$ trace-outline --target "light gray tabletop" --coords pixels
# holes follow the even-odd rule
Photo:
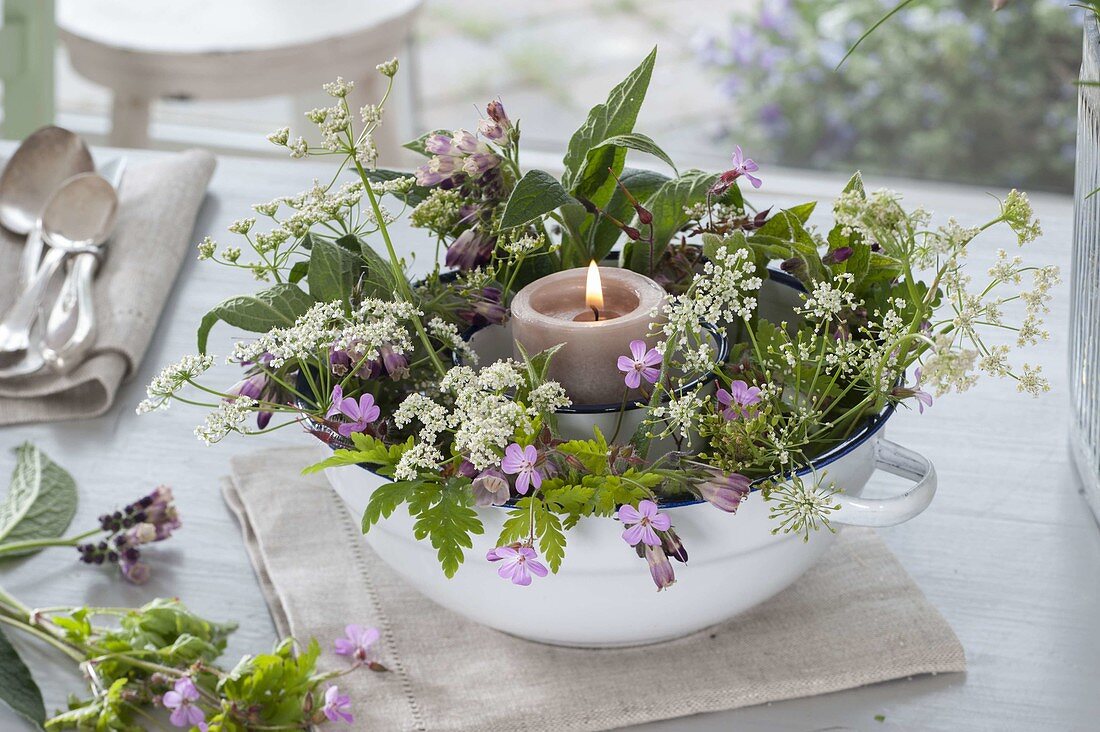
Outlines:
[[[1051,340],[1027,356],[1031,363],[1042,363],[1055,388],[1039,400],[1017,394],[1011,382],[985,382],[968,394],[943,398],[924,414],[902,412],[890,423],[890,438],[930,456],[940,473],[940,490],[930,509],[912,522],[880,533],[960,637],[971,669],[965,674],[913,678],[828,695],[647,725],[646,730],[1094,730],[1100,721],[1100,532],[1082,497],[1065,445],[1069,414],[1065,372],[1068,290],[1057,288],[1050,318]],[[270,647],[275,635],[234,520],[222,502],[219,479],[227,473],[229,455],[275,444],[300,445],[307,438],[288,429],[267,439],[233,437],[216,447],[205,447],[191,435],[202,414],[179,407],[140,418],[133,413],[152,374],[195,348],[194,327],[203,312],[224,297],[254,288],[249,276],[188,258],[139,374],[122,390],[112,411],[93,421],[0,428],[0,475],[9,473],[14,461],[11,449],[26,439],[34,441],[76,477],[82,500],[73,530],[91,528],[97,515],[133,500],[161,482],[174,487],[185,525],[174,539],[147,552],[154,575],[145,587],[128,586],[112,573],[80,565],[70,550],[58,549],[0,567],[0,583],[31,604],[139,604],[157,596],[177,596],[209,618],[239,621],[226,658]],[[314,177],[325,178],[330,168],[315,163],[222,158],[196,225],[194,241],[206,234],[227,240],[226,225],[249,212],[249,205],[308,188]],[[982,189],[871,178],[869,186],[888,185],[937,213],[937,222],[954,215],[964,224],[980,223],[997,205]],[[1046,235],[1021,253],[1069,268],[1073,206],[1066,196],[1033,195]],[[834,195],[844,183],[843,176],[773,170],[754,202],[783,205]],[[68,691],[81,689],[81,678],[48,661],[47,652],[18,641],[43,688],[49,709],[62,706]],[[1015,242],[991,240],[971,252],[976,264],[991,261],[998,246],[1014,250]],[[213,332],[212,351],[224,356],[233,334],[221,325]],[[403,230],[396,240],[410,254],[422,237]],[[21,729],[18,719],[0,709],[0,729]],[[156,153],[133,153],[132,164]],[[0,154],[11,152],[11,144],[0,143]],[[420,249],[422,268],[431,253]]]

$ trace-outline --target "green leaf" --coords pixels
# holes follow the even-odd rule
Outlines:
[[[30,671],[2,631],[0,631],[0,699],[15,712],[39,729],[44,729],[46,714],[41,692]]]
[[[858,170],[850,179],[843,190],[844,193],[849,193],[854,191],[859,193],[861,198],[865,198],[865,187],[863,182],[861,173]]]
[[[551,174],[535,169],[527,172],[513,190],[507,202],[500,223],[500,229],[508,229],[524,225],[574,200]]]
[[[347,303],[358,279],[361,260],[357,253],[354,254],[340,244],[315,237],[309,262],[308,283],[310,295],[318,302],[331,302],[338,301]]]
[[[309,267],[309,260],[300,260],[293,265],[288,275],[288,281],[293,284],[295,284],[299,282],[307,276]]]
[[[414,207],[425,200],[430,193],[432,189],[427,187],[414,184],[405,193],[390,193],[396,198],[408,205]],[[403,178],[410,177],[410,173],[406,171],[400,171],[378,168],[366,171],[368,179],[374,182],[383,182]]]
[[[653,155],[669,165],[678,176],[678,172],[672,159],[649,137],[640,133],[627,133],[613,136],[602,141],[590,148],[586,155],[586,163],[578,179],[573,185],[572,190],[580,195],[593,195],[601,199],[600,203],[610,199],[610,196],[601,196],[595,192],[605,185],[618,189],[617,183],[609,174],[607,163],[607,153],[609,148],[626,150],[633,149]]]
[[[365,271],[362,277],[363,295],[389,300],[393,298],[397,288],[397,281],[388,258],[384,258],[373,249],[366,240],[361,240],[360,245],[360,253],[365,263]]]
[[[449,130],[441,129],[437,129],[425,133],[416,139],[405,143],[402,147],[418,153],[427,157],[432,157],[434,154],[427,151],[425,145],[426,141],[432,136],[438,134],[444,135],[450,137],[453,133]]]
[[[219,321],[250,332],[265,332],[274,327],[289,327],[314,304],[314,299],[295,284],[279,283],[268,289],[255,294],[229,298],[213,308],[202,318],[197,335],[199,353],[205,354],[210,330]]]
[[[558,448],[560,452],[576,457],[590,473],[597,475],[605,475],[611,470],[608,459],[609,453],[609,446],[599,427],[594,425],[593,429],[595,440],[574,440],[563,443]]]
[[[28,442],[16,448],[17,460],[7,495],[0,505],[0,544],[61,537],[69,525],[77,509],[77,488],[71,475],[54,463],[35,446]],[[5,556],[14,556],[34,553],[34,549],[21,552],[6,553]]]
[[[619,177],[623,185],[639,202],[645,202],[654,194],[659,187],[670,179],[666,176],[654,171],[626,168]],[[605,217],[600,219],[592,236],[593,243],[592,258],[598,262],[606,258],[624,233]],[[621,189],[617,185],[609,202],[604,208],[605,212],[619,221],[630,222],[635,216],[635,210]]]
[[[322,461],[309,466],[302,470],[303,475],[311,474],[327,468],[361,464],[368,464],[381,467],[378,472],[384,475],[391,475],[393,468],[404,453],[413,446],[414,438],[410,436],[406,442],[387,446],[382,440],[363,433],[354,433],[350,436],[356,449],[335,449],[333,455]]]
[[[473,548],[471,535],[483,533],[484,528],[476,513],[469,505],[472,498],[468,489],[469,481],[450,480],[443,486],[430,504],[416,512],[416,520],[414,524],[414,535],[419,541],[427,537],[435,549],[446,577],[453,577],[464,559],[464,548]],[[415,504],[410,502],[410,512]]]
[[[548,510],[546,506],[542,501],[538,501],[535,514],[536,534],[540,551],[551,571],[556,574],[565,556],[566,539],[562,527],[561,519],[556,515]]]
[[[689,220],[688,215],[684,212],[685,208],[705,200],[707,192],[717,179],[717,175],[694,169],[686,171],[678,177],[663,183],[645,204],[653,216],[654,257],[659,259],[673,237]],[[648,247],[635,241],[626,260],[628,268],[640,273],[648,273],[651,269]]]
[[[369,529],[383,518],[387,518],[392,515],[396,508],[408,501],[414,490],[424,482],[420,481],[395,481],[382,483],[372,494],[363,515],[361,527],[364,534],[368,533]]]
[[[581,193],[598,205],[603,205],[610,197],[614,182],[607,169],[621,173],[627,150],[617,147],[606,147],[590,162],[588,156],[590,150],[607,139],[632,132],[650,82],[657,51],[655,46],[648,56],[622,82],[612,89],[606,101],[592,108],[585,122],[574,134],[570,140],[563,162],[565,168],[562,179],[562,186],[569,191]],[[604,172],[604,182],[598,186],[595,178],[584,179],[585,189],[579,192],[578,186],[584,177],[582,173],[589,165]]]

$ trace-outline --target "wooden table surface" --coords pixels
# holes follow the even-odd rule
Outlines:
[[[985,381],[968,394],[943,398],[923,415],[903,411],[889,425],[890,438],[930,456],[940,473],[939,495],[923,516],[880,533],[960,637],[971,669],[965,674],[918,677],[833,694],[647,725],[644,730],[1096,730],[1100,724],[1100,532],[1084,501],[1065,444],[1070,415],[1064,374],[1069,293],[1064,285],[1056,290],[1049,326],[1053,338],[1026,356],[1031,363],[1042,363],[1055,388],[1039,399],[1018,395],[1010,382]],[[172,540],[147,552],[154,574],[147,586],[130,587],[114,573],[80,565],[72,551],[59,549],[0,566],[0,584],[35,606],[139,604],[157,596],[177,596],[208,618],[239,621],[226,655],[231,662],[242,654],[270,647],[274,631],[232,516],[221,501],[220,486],[230,455],[276,444],[299,445],[306,438],[290,429],[263,440],[236,436],[216,447],[203,446],[191,435],[202,414],[177,405],[166,412],[139,417],[133,412],[150,378],[165,364],[195,350],[194,327],[201,315],[221,298],[254,288],[249,276],[188,258],[143,365],[106,416],[90,421],[0,428],[0,474],[13,467],[12,447],[31,439],[75,476],[82,500],[73,531],[93,527],[96,515],[124,504],[162,483],[173,486],[185,525]],[[225,226],[249,213],[249,205],[308,188],[314,177],[325,178],[330,168],[311,162],[222,158],[196,225],[194,241],[207,234],[229,241]],[[937,213],[937,222],[953,215],[964,224],[979,224],[997,205],[982,189],[871,178],[869,187],[888,186]],[[845,182],[841,176],[765,169],[765,187],[751,198],[756,203],[785,205],[833,196]],[[1069,268],[1072,202],[1064,196],[1033,195],[1046,235],[1021,254]],[[67,692],[81,689],[81,679],[20,638],[19,644],[45,692],[48,710],[63,705]],[[972,259],[984,269],[998,248],[1015,249],[1014,240],[992,238],[972,249]],[[212,333],[212,352],[225,356],[233,333],[222,324]],[[404,230],[395,238],[408,254],[425,238]],[[0,709],[0,729],[21,729],[18,719]],[[421,248],[419,266],[427,268],[430,250]],[[132,165],[157,153],[132,153]],[[13,147],[0,142],[0,155]]]

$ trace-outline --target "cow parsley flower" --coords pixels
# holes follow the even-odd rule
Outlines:
[[[190,381],[195,379],[213,366],[215,357],[208,355],[187,355],[175,364],[167,366],[153,379],[147,387],[147,399],[143,400],[137,408],[137,413],[142,414],[159,409],[167,408],[172,397]]]
[[[247,432],[241,426],[258,404],[257,400],[244,396],[239,396],[231,400],[225,400],[214,411],[207,415],[205,423],[195,428],[195,435],[208,445],[212,445],[220,441],[231,432]]]
[[[1029,200],[1026,194],[1013,188],[1002,204],[1001,213],[1004,220],[1017,235],[1018,242],[1021,246],[1037,239],[1043,233],[1039,221],[1035,216]]]
[[[345,80],[338,76],[335,81],[323,84],[322,89],[331,96],[335,98],[344,98],[354,89],[354,82]]]
[[[794,533],[802,536],[804,541],[808,541],[811,533],[822,527],[831,529],[828,516],[840,508],[834,497],[838,492],[833,483],[806,481],[799,475],[791,475],[785,482],[771,487],[766,494],[770,509],[769,519],[779,521],[779,525],[771,530],[773,534],[784,533]]]

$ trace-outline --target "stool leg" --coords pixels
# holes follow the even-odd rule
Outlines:
[[[151,100],[146,97],[131,95],[115,92],[112,104],[112,125],[108,140],[110,145],[118,147],[140,148],[149,146],[149,125]]]

